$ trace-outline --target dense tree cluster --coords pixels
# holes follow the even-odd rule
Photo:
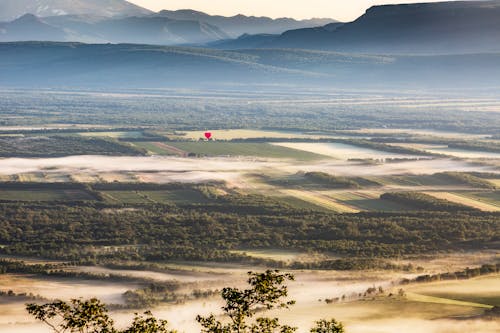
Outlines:
[[[66,135],[68,136],[27,136],[29,137],[8,136],[0,137],[0,157],[55,157],[77,155],[133,155],[145,155],[146,151],[126,143],[121,143],[115,140],[108,139],[74,136]]]
[[[450,209],[446,211],[429,210],[414,212],[339,214],[300,209],[260,196],[229,195],[207,204],[188,204],[180,206],[159,204],[139,205],[127,205],[128,210],[123,210],[123,205],[86,202],[54,205],[50,203],[23,203],[17,202],[0,204],[0,241],[2,253],[60,258],[85,261],[113,259],[139,259],[152,261],[174,259],[235,261],[240,260],[245,256],[229,251],[242,248],[281,248],[317,251],[363,257],[392,257],[406,254],[463,249],[496,248],[500,235],[500,213]],[[331,263],[336,266],[342,263]]]

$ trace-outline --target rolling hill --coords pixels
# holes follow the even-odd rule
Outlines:
[[[361,88],[432,89],[446,87],[463,88],[498,87],[500,83],[500,53],[430,56],[379,56],[305,50],[275,49],[253,49],[238,51],[222,51],[209,49],[128,44],[95,44],[36,42],[0,43],[0,86],[47,87],[187,87],[214,88],[223,86],[262,85],[303,86],[327,88]]]

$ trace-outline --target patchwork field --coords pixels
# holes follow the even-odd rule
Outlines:
[[[406,289],[414,294],[432,297],[441,298],[436,300],[429,299],[424,301],[435,303],[444,303],[444,300],[463,302],[468,302],[471,304],[463,304],[465,305],[488,308],[495,306],[500,306],[500,288],[497,287],[500,285],[500,275],[496,274],[467,280],[450,281],[446,281],[413,285]]]
[[[273,143],[273,145],[294,149],[306,151],[307,152],[329,156],[340,160],[359,159],[374,159],[383,160],[389,158],[414,158],[418,156],[412,155],[392,153],[366,148],[359,147],[352,145],[341,143],[306,143],[284,142],[282,143]]]
[[[55,189],[51,190],[40,189],[20,190],[12,190],[0,189],[0,200],[13,201],[71,201],[94,200],[94,197],[84,191],[80,190],[59,190]]]
[[[472,197],[462,195],[462,194],[446,192],[432,191],[424,192],[424,193],[432,196],[439,199],[442,199],[456,203],[471,207],[484,211],[488,211],[493,212],[500,211],[500,206],[498,205],[488,203],[481,201]]]
[[[488,181],[492,183],[492,184],[498,188],[500,188],[500,179],[488,179]]]
[[[172,155],[178,155],[183,156],[187,154],[185,152],[181,150],[161,142],[134,142],[134,145],[141,148],[146,149],[150,154],[157,155],[163,155],[167,156]]]
[[[287,131],[278,131],[243,129],[224,129],[220,130],[207,130],[212,133],[214,140],[250,139],[248,138],[317,138],[321,136],[315,135],[305,134],[297,132]],[[192,140],[205,139],[204,133],[207,131],[185,131],[187,132],[178,133],[176,137],[180,139],[190,139]]]
[[[360,211],[353,207],[343,203],[337,201],[324,194],[317,192],[302,190],[287,189],[283,189],[279,191],[286,195],[294,197],[301,200],[306,201],[315,205],[335,211],[341,213],[356,213]]]
[[[470,158],[483,159],[481,158],[490,159],[500,159],[500,153],[491,152],[485,151],[475,151],[462,149],[452,148],[448,147],[448,145],[436,144],[409,144],[399,143],[394,145],[407,148],[411,148],[420,150],[431,153],[444,155],[461,158]]]
[[[139,131],[111,131],[107,132],[82,132],[78,134],[85,137],[106,137],[118,139],[140,138],[144,137],[143,133]]]
[[[187,189],[181,189],[179,190],[138,191],[101,191],[108,202],[115,203],[134,204],[157,203],[193,204],[198,203],[205,203],[210,201],[198,191]]]
[[[356,191],[352,192],[347,191],[343,192],[331,192],[327,195],[339,202],[343,203],[351,207],[355,207],[361,211],[408,211],[413,209],[413,207],[399,203],[394,202],[389,200],[380,199],[380,195],[384,192],[374,191]]]
[[[211,142],[199,141],[197,142],[169,142],[168,145],[192,154],[210,156],[250,156],[272,158],[293,159],[309,161],[312,160],[326,159],[329,157],[319,153],[309,152],[298,149],[277,146],[266,143],[245,143],[223,142],[209,141]]]

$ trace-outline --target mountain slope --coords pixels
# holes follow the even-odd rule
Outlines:
[[[22,43],[0,43],[0,86],[43,87],[59,87],[63,86],[78,87],[198,87],[209,88],[251,84],[337,88],[370,88],[424,89],[445,87],[464,88],[493,87],[500,86],[500,53],[432,56],[383,56],[357,55],[332,52],[282,49],[257,49],[234,52],[195,48],[121,44],[102,44],[96,45],[72,43],[52,43],[26,42]]]
[[[84,15],[89,14],[97,16],[113,17],[114,16],[135,16],[152,14],[152,12],[144,8],[135,5],[123,0],[0,0],[0,21],[10,21],[28,13],[41,17],[60,15]]]
[[[289,18],[272,19],[267,17],[259,17],[240,15],[229,17],[220,16],[216,15],[212,16],[202,12],[187,9],[174,11],[163,10],[156,15],[177,20],[193,20],[208,23],[217,26],[234,38],[244,34],[279,34],[285,31],[292,29],[321,26],[330,23],[337,22],[332,19],[313,19],[300,21]]]
[[[95,27],[104,38],[112,42],[119,43],[137,43],[167,45],[178,44],[204,43],[215,40],[228,38],[228,35],[217,27],[203,22],[182,20],[173,20],[162,17],[127,17],[129,18],[105,20],[97,23]]]
[[[21,18],[8,23],[0,24],[0,41],[71,41],[93,43],[131,43],[164,45],[187,44],[199,44],[230,38],[227,34],[216,27],[209,24],[196,21],[174,20],[163,17],[149,16],[118,18],[110,18],[85,15],[68,15],[39,18],[30,14],[27,14]]]
[[[286,48],[289,43],[293,45],[296,40],[303,40],[307,41],[310,36],[313,35],[317,38],[321,37],[326,38],[335,30],[343,25],[343,23],[336,22],[338,23],[331,23],[324,26],[309,28],[289,30],[280,35],[261,34],[251,35],[245,34],[235,39],[228,40],[224,40],[209,44],[208,46],[213,48],[233,50],[238,49],[260,48],[267,47],[273,47],[277,46]]]
[[[274,48],[278,47],[335,50],[344,52],[379,53],[442,53],[496,52],[500,50],[500,1],[461,1],[451,2],[376,6],[367,10],[365,14],[353,22],[345,24],[331,31],[327,29],[304,29],[286,32],[271,41],[264,41],[258,46],[264,48],[269,47]]]
[[[57,41],[66,41],[66,34],[64,30],[53,26],[47,23],[35,16],[30,14],[27,14],[11,22],[5,23],[0,23],[0,41],[27,41],[34,40]]]

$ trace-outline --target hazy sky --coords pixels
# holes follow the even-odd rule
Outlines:
[[[193,9],[206,12],[210,14],[217,14],[227,16],[238,14],[254,15],[259,16],[304,18],[319,17],[329,17],[344,21],[351,21],[363,14],[366,9],[373,5],[397,3],[430,2],[436,2],[441,0],[424,0],[420,1],[392,0],[394,1],[376,0],[372,1],[368,0],[128,0],[128,1],[150,9],[156,11],[163,9]]]

